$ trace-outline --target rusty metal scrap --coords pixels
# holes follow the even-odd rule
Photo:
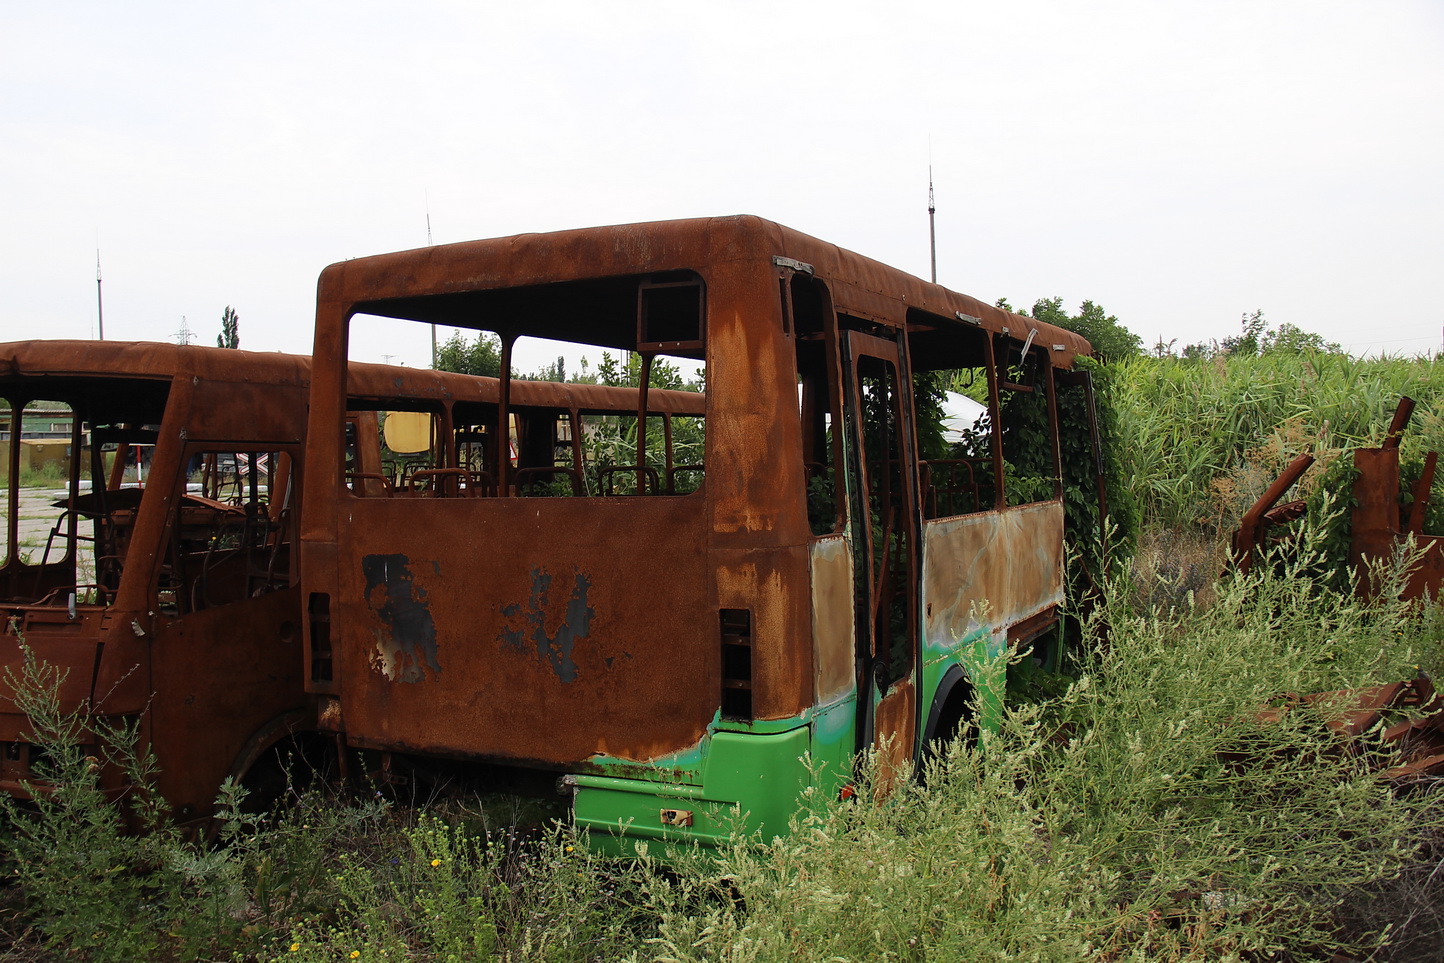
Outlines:
[[[1400,788],[1430,777],[1444,777],[1444,699],[1426,674],[1421,673],[1412,679],[1374,687],[1285,696],[1282,705],[1262,710],[1254,717],[1261,723],[1278,723],[1301,706],[1317,706],[1326,711],[1325,726],[1340,740],[1345,750],[1377,770],[1380,778]]]
[[[1418,556],[1400,596],[1408,600],[1437,597],[1444,586],[1444,537],[1422,534],[1423,519],[1428,506],[1437,464],[1437,452],[1428,452],[1408,510],[1401,506],[1399,446],[1416,404],[1411,398],[1402,397],[1380,448],[1359,448],[1353,453],[1357,476],[1352,493],[1355,506],[1352,513],[1349,564],[1360,573],[1359,594],[1372,597],[1380,590],[1371,571],[1380,563],[1390,561],[1412,539]],[[1278,502],[1314,462],[1313,455],[1304,452],[1295,458],[1244,517],[1232,539],[1234,564],[1240,572],[1248,572],[1260,548],[1283,539],[1272,530],[1304,515],[1304,501]]]
[[[1444,586],[1444,538],[1421,534],[1423,519],[1429,502],[1437,454],[1431,451],[1426,459],[1425,469],[1413,493],[1413,501],[1407,512],[1400,505],[1399,445],[1415,406],[1412,399],[1404,397],[1399,404],[1384,443],[1377,449],[1360,449],[1355,452],[1355,467],[1358,473],[1352,493],[1356,504],[1353,514],[1350,561],[1361,573],[1360,593],[1372,595],[1377,593],[1370,568],[1372,563],[1389,561],[1411,537],[1418,552],[1417,563],[1409,574],[1401,597],[1408,599],[1437,597]]]
[[[1244,516],[1232,539],[1233,556],[1239,572],[1246,572],[1250,569],[1257,550],[1269,537],[1271,527],[1289,522],[1301,517],[1305,509],[1305,502],[1298,500],[1279,505],[1278,501],[1302,476],[1314,462],[1312,454],[1304,453],[1297,456]]]

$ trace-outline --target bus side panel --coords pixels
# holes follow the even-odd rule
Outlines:
[[[925,526],[923,587],[925,664],[922,708],[925,713],[940,678],[949,665],[962,660],[977,686],[978,658],[998,655],[1009,627],[1063,601],[1063,507],[1059,501],[1045,501],[1002,510],[928,521]],[[981,641],[984,649],[972,652]],[[984,698],[1002,695],[981,693]]]
[[[720,701],[720,644],[704,566],[703,498],[653,498],[356,499],[342,495],[346,516],[332,610],[333,644],[339,651],[344,721],[349,740],[358,745],[584,769],[594,753],[640,762],[693,747],[701,741]]]
[[[844,536],[836,535],[814,540],[811,552],[811,568],[815,703],[824,707],[856,691],[855,649],[854,578],[851,548]]]

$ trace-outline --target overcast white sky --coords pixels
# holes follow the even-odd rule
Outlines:
[[[1414,353],[1440,347],[1444,307],[1444,5],[1440,0],[957,0],[950,2],[469,2],[128,3],[0,0],[0,340],[95,335],[97,247],[103,263],[106,337],[171,340],[183,324],[213,344],[225,305],[238,309],[242,348],[310,351],[315,277],[330,261],[427,244],[427,213],[435,243],[599,224],[754,212],[926,277],[928,164],[936,181],[939,280],[985,301],[1062,296],[1069,307],[1092,298],[1147,341],[1194,342],[1236,334],[1245,311],[1315,331],[1357,353]],[[385,346],[398,362],[429,363],[428,340]]]

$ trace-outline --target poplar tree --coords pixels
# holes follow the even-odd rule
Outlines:
[[[238,325],[239,319],[238,315],[231,306],[227,305],[224,310],[221,321],[222,328],[221,333],[217,338],[217,346],[224,348],[239,348],[239,342]]]

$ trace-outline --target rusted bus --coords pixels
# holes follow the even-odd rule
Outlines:
[[[160,763],[157,787],[182,819],[205,816],[224,776],[242,772],[264,748],[288,728],[305,724],[295,547],[309,362],[290,356],[160,344],[36,341],[0,345],[0,395],[10,404],[5,560],[0,572],[0,600],[5,624],[0,666],[18,674],[22,640],[39,659],[63,670],[62,709],[133,720]],[[17,455],[26,410],[53,412],[69,425],[69,449],[62,474],[23,488]],[[0,692],[0,790],[22,794],[36,782],[29,725],[6,692]],[[107,785],[120,790],[122,774],[106,771]]]
[[[142,745],[154,751],[160,769],[156,786],[181,821],[205,818],[225,777],[259,776],[269,750],[294,734],[315,731],[314,697],[306,692],[296,548],[304,473],[305,410],[311,363],[307,357],[154,343],[35,341],[0,345],[0,397],[7,403],[4,564],[0,568],[0,668],[19,673],[23,640],[40,660],[66,673],[60,694],[62,709],[135,722]],[[29,725],[7,691],[0,691],[0,791],[23,794],[38,781]],[[357,391],[442,399],[472,379],[379,366],[358,366],[349,376]],[[38,418],[68,441],[63,470],[48,476],[24,475],[18,454]],[[379,466],[378,435],[352,426],[353,456],[366,466]],[[111,790],[123,790],[122,774],[107,770],[103,777]]]
[[[723,831],[730,806],[770,831],[782,830],[798,789],[818,779],[831,790],[849,779],[856,750],[885,745],[895,767],[915,761],[924,744],[997,696],[993,668],[1006,645],[1042,638],[1055,623],[1063,592],[1059,409],[1088,393],[1073,361],[1091,349],[1079,336],[991,306],[765,220],[737,217],[620,226],[469,242],[343,262],[320,276],[303,553],[303,585],[332,674],[308,684],[329,699],[325,716],[350,744],[561,773],[580,823],[601,835],[711,837]],[[649,442],[637,436],[628,497],[579,486],[571,497],[527,498],[501,442],[530,404],[525,392],[574,390],[501,378],[495,408],[472,429],[489,440],[491,478],[474,487],[487,497],[373,498],[346,485],[340,427],[348,415],[342,376],[351,324],[360,318],[465,326],[498,334],[505,372],[519,338],[536,337],[638,354],[645,375],[665,358],[702,366],[707,392],[696,396],[704,439],[690,492],[640,480]],[[919,384],[971,383],[989,416],[948,439]],[[616,404],[636,412],[640,437],[661,391],[640,386]]]

